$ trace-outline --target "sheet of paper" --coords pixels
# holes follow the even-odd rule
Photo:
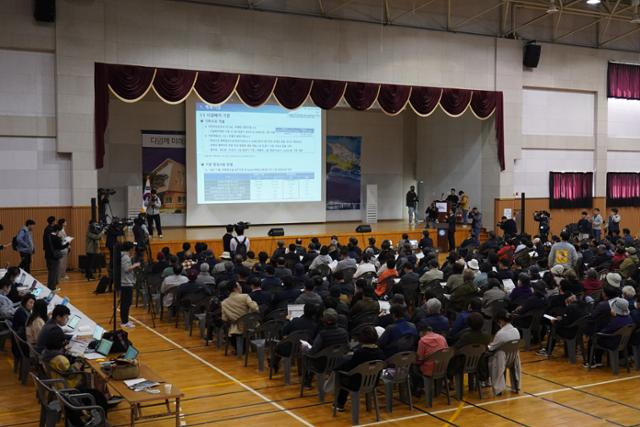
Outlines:
[[[96,352],[91,352],[93,353],[85,353],[82,357],[88,360],[95,360],[103,358],[105,358],[106,357],[101,354]]]
[[[74,239],[74,237],[68,236],[64,238],[63,242],[65,243],[69,243],[73,241]]]
[[[508,293],[510,293],[514,288],[515,290],[515,285],[512,279],[503,279],[502,281],[504,288],[504,290]]]
[[[124,383],[127,387],[132,387],[145,381],[147,380],[144,378],[137,378],[135,379],[125,380],[123,381]]]

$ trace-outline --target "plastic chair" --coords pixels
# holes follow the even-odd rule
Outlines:
[[[445,387],[447,399],[447,404],[450,405],[449,383],[447,377],[447,367],[454,354],[453,348],[446,348],[437,351],[428,356],[424,361],[433,361],[434,363],[433,371],[431,376],[422,375],[424,386],[426,403],[428,407],[432,407],[434,391],[438,381],[443,380]]]
[[[471,344],[463,347],[456,351],[455,356],[459,355],[464,357],[464,364],[460,371],[456,372],[455,376],[456,394],[456,399],[462,402],[463,392],[464,375],[467,374],[468,378],[469,389],[471,392],[475,381],[475,386],[478,390],[479,398],[482,399],[482,387],[480,387],[477,377],[479,363],[482,356],[486,351],[487,347],[481,344]]]
[[[629,345],[631,346],[634,360],[634,363],[636,370],[640,370],[640,329],[635,329],[630,338]]]
[[[64,379],[44,379],[38,378],[35,374],[31,373],[31,376],[36,387],[36,395],[38,402],[40,405],[40,412],[39,427],[55,427],[61,416],[62,412],[62,408],[59,401],[55,398],[55,394],[54,390],[55,384],[64,384]]]
[[[504,375],[506,376],[508,370],[510,375],[510,379],[511,389],[518,393],[520,389],[520,385],[515,370],[519,360],[519,350],[520,340],[513,340],[507,342],[496,348],[494,352],[503,351],[505,354],[505,370]]]
[[[71,393],[67,391],[57,391],[56,389],[55,394],[62,406],[62,411],[65,418],[65,425],[70,426],[67,411],[72,411],[76,412],[81,411],[90,418],[84,421],[83,426],[86,427],[109,427],[104,409],[100,406],[96,404],[94,396],[88,393]],[[83,404],[81,399],[89,399],[90,403],[89,405]]]
[[[281,308],[270,311],[264,317],[263,321],[266,322],[272,320],[285,320],[287,316],[288,313],[287,308]]]
[[[11,323],[12,325],[11,320],[7,319],[0,319],[0,350],[4,350],[4,344],[7,338],[11,336],[11,330],[10,332]]]
[[[382,380],[385,386],[385,394],[386,412],[392,412],[393,406],[393,388],[397,383],[402,400],[402,386],[406,386],[406,394],[410,410],[413,410],[410,373],[411,367],[415,362],[416,358],[416,353],[413,351],[405,351],[394,354],[386,360],[386,364],[387,368],[394,369],[394,375],[391,377],[387,377],[383,375]]]
[[[574,328],[576,329],[576,334],[570,338],[564,338],[558,335],[556,330],[557,326],[555,322],[552,325],[550,339],[556,340],[563,340],[564,342],[566,354],[571,364],[576,364],[577,359],[576,354],[577,345],[580,345],[582,357],[585,359],[585,352],[583,340],[583,334],[588,320],[588,316],[583,316],[568,326],[567,329]]]
[[[18,354],[14,361],[14,371],[18,373],[18,377],[23,385],[27,385],[28,375],[32,368],[32,362],[29,344],[23,339],[19,335],[11,326],[7,325],[13,337],[13,345],[15,345],[18,350]]]
[[[264,370],[265,352],[268,351],[270,355],[272,355],[275,344],[280,336],[280,332],[286,323],[284,320],[270,320],[259,325],[256,331],[256,335],[260,338],[253,339],[249,341],[250,348],[255,348],[258,361],[258,370],[263,373]],[[249,350],[245,354],[244,366],[248,366],[248,356]]]
[[[598,349],[608,352],[608,361],[612,368],[612,372],[616,375],[619,374],[619,353],[623,351],[623,356],[625,360],[627,371],[630,372],[628,346],[632,334],[635,328],[635,324],[629,324],[622,327],[612,334],[596,333],[593,338],[593,343],[589,357],[589,361],[592,361],[595,350]],[[602,346],[598,341],[606,337],[611,338],[619,337],[619,341],[618,346],[614,349],[612,349]],[[591,369],[591,363],[589,363],[589,369]]]
[[[352,333],[354,328],[361,325],[361,324],[376,325],[378,320],[378,313],[365,312],[359,314],[351,319],[350,318],[349,324],[349,328]],[[353,333],[350,334],[353,335]]]
[[[523,338],[525,347],[525,351],[529,351],[531,346],[532,338],[532,333],[539,333],[540,325],[541,320],[545,312],[545,308],[541,308],[533,311],[524,316],[520,317],[520,319],[524,319],[529,318],[528,326],[517,328],[521,331],[521,335]]]
[[[236,335],[236,356],[239,358],[244,356],[245,349],[249,349],[249,340],[254,337],[255,332],[261,322],[261,317],[259,313],[249,313],[240,317],[236,322],[243,333]],[[225,345],[225,357],[228,353],[228,347],[229,341],[227,338]]]
[[[325,377],[332,372],[345,355],[348,349],[348,345],[344,344],[335,344],[337,345],[330,346],[312,355],[306,354],[302,356],[302,365],[300,383],[300,397],[304,397],[304,378],[309,372],[317,375],[317,383],[318,397],[320,402],[324,402],[325,394],[324,387]],[[326,357],[326,362],[323,369],[317,369],[312,362]]]
[[[372,395],[376,413],[376,421],[379,421],[379,408],[376,387],[380,373],[384,367],[385,363],[380,360],[376,360],[363,363],[357,366],[348,372],[342,371],[336,371],[336,377],[335,392],[333,410],[333,416],[336,417],[336,412],[338,395],[340,390],[345,390],[349,392],[352,400],[351,410],[352,424],[355,425],[359,424],[359,402],[361,393],[365,395],[367,409],[369,409],[369,396]],[[343,384],[343,379],[347,378],[351,378],[356,375],[360,375],[360,383],[354,388],[349,387],[350,384]]]
[[[300,350],[301,346],[300,340],[309,341],[309,333],[306,331],[294,331],[279,342],[280,346],[287,343],[291,345],[291,351],[288,357],[280,355],[283,368],[284,379],[285,385],[291,385],[291,371],[292,361],[299,359],[301,354]],[[274,367],[272,363],[269,364],[269,379],[272,379]],[[299,372],[301,369],[301,363],[298,363]]]

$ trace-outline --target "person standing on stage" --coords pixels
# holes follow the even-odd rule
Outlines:
[[[619,213],[617,208],[611,208],[611,214],[608,219],[608,222],[606,226],[608,231],[608,236],[613,236],[615,232],[618,236],[620,232],[621,215],[620,217]]]
[[[456,194],[456,192],[455,188],[451,188],[450,193],[446,198],[446,202],[450,204],[449,209],[451,209],[455,214],[455,210],[456,212],[458,206],[459,198]]]
[[[154,228],[154,221],[156,226],[159,238],[163,238],[160,215],[160,209],[162,204],[156,189],[151,189],[151,195],[144,202],[144,206],[146,207],[146,211],[147,219],[149,227],[149,234],[151,238],[153,236]]]
[[[406,195],[406,205],[408,209],[409,219],[409,223],[415,222],[417,225],[418,221],[416,214],[416,212],[418,201],[418,197],[415,191],[415,186],[412,185]]]
[[[465,224],[468,222],[468,217],[470,201],[469,197],[464,191],[460,190],[458,196],[459,194],[459,207],[461,211],[462,215],[462,223]]]
[[[448,226],[448,235],[449,251],[454,251],[455,249],[455,239],[456,223],[456,219],[455,210],[451,210],[449,213],[449,216],[447,220]]]
[[[598,242],[600,242],[602,231],[604,221],[599,208],[594,208],[593,213],[591,220],[594,239]]]
[[[19,252],[21,261],[19,267],[28,273],[32,272],[30,271],[32,256],[35,251],[32,230],[36,223],[32,219],[28,219],[18,233],[16,237],[16,250]]]

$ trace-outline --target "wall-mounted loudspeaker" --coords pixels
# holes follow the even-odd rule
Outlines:
[[[271,228],[268,232],[268,236],[273,237],[285,236],[284,235],[284,229],[282,228]]]
[[[538,65],[541,53],[541,46],[534,44],[528,44],[524,46],[523,65],[529,68],[536,68]]]
[[[34,17],[36,21],[43,22],[54,22],[56,15],[56,5],[55,0],[34,0]]]

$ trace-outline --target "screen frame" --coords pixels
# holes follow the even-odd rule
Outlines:
[[[326,112],[321,109],[321,175],[321,200],[312,202],[267,202],[215,204],[197,204],[196,136],[195,115],[196,102],[205,102],[193,93],[187,98],[185,108],[186,154],[186,175],[187,195],[186,226],[219,226],[244,221],[254,224],[318,223],[326,223]],[[235,98],[231,98],[227,102],[240,103],[241,101]],[[270,100],[265,104],[278,105]],[[316,105],[302,104],[311,107]]]

